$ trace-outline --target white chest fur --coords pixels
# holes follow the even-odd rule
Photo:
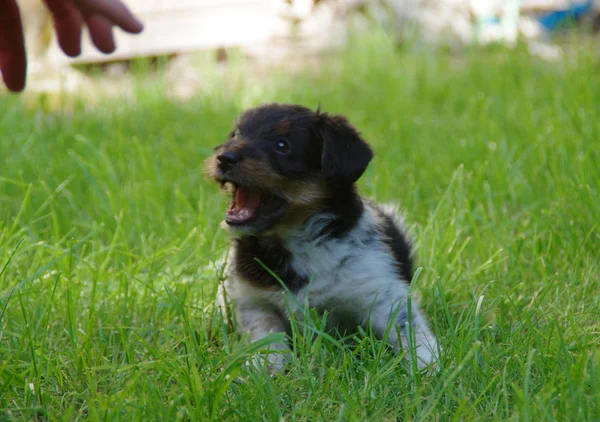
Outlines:
[[[287,331],[291,315],[302,309],[305,304],[319,312],[327,311],[331,316],[330,321],[345,327],[370,324],[376,334],[383,337],[390,322],[400,329],[391,331],[387,340],[396,347],[401,343],[405,348],[408,344],[404,336],[409,326],[414,330],[421,366],[432,361],[437,354],[436,343],[416,303],[412,301],[410,316],[407,304],[409,286],[406,280],[401,280],[394,266],[394,256],[382,233],[378,211],[365,203],[365,209],[358,222],[349,233],[340,238],[315,238],[314,234],[329,221],[329,216],[317,216],[300,230],[283,234],[283,245],[291,254],[290,264],[295,272],[310,282],[293,292],[283,288],[269,289],[254,285],[251,281],[243,279],[235,270],[235,248],[230,256],[231,269],[225,288],[228,296],[235,306],[239,328],[250,334],[251,339],[256,340],[276,331]],[[396,335],[401,332],[401,339]]]

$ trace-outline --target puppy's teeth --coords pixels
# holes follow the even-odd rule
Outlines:
[[[236,189],[235,185],[233,183],[229,182],[224,182],[223,185],[223,187],[225,191],[235,193]]]

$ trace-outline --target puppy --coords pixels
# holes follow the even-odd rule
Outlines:
[[[224,226],[231,232],[232,246],[228,259],[228,278],[224,284],[225,295],[233,304],[239,329],[255,341],[275,332],[289,333],[289,319],[307,303],[321,314],[327,311],[330,325],[339,329],[371,328],[375,335],[391,344],[395,349],[412,347],[419,367],[423,368],[438,359],[436,341],[415,301],[407,302],[413,269],[409,242],[394,209],[377,205],[360,197],[355,185],[373,157],[371,149],[345,117],[310,110],[298,105],[268,104],[243,112],[226,142],[216,147],[214,155],[207,160],[207,174],[232,194],[232,200],[225,214]],[[285,353],[270,353],[267,358],[271,370],[279,370],[285,363]],[[270,349],[287,350],[287,344],[275,344]]]

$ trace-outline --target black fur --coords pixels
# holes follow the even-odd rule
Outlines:
[[[413,276],[413,263],[411,255],[411,248],[408,241],[390,216],[380,211],[383,223],[381,229],[384,236],[384,240],[391,249],[394,257],[396,270],[399,276],[408,283],[411,283]]]
[[[243,153],[249,156],[266,155],[274,168],[280,174],[290,179],[304,179],[308,174],[321,172],[321,156],[322,142],[314,124],[314,112],[305,107],[293,105],[268,104],[250,110],[244,113],[237,122],[236,129],[233,133],[244,139],[248,144]],[[279,139],[284,139],[290,143],[290,150],[286,155],[277,154],[274,146]],[[282,132],[277,130],[281,127],[289,128]]]
[[[226,148],[233,142],[236,136],[243,138],[248,144],[243,150],[244,155],[251,156],[268,155],[272,165],[281,175],[291,178],[305,178],[307,174],[321,172],[332,189],[345,188],[349,187],[361,177],[373,157],[373,152],[354,127],[342,116],[316,112],[302,106],[278,104],[268,104],[247,111],[239,119],[229,141],[222,146]],[[290,152],[284,155],[278,155],[272,146],[282,137],[290,142]],[[286,124],[290,128],[284,133],[276,130]]]
[[[321,161],[322,171],[326,181],[333,189],[350,186],[362,176],[373,156],[373,152],[354,127],[342,116],[331,116],[325,113],[318,113],[317,117],[319,130],[323,141]]]
[[[332,196],[325,201],[325,207],[319,212],[333,214],[336,218],[327,225],[320,233],[316,233],[316,236],[325,238],[329,236],[339,238],[343,236],[355,226],[362,214],[364,209],[363,203],[354,186],[351,186],[333,191]]]
[[[245,236],[234,241],[237,243],[237,253],[235,259],[235,268],[239,275],[243,277],[247,280],[262,287],[277,287],[281,286],[280,282],[259,263],[257,259],[280,279],[292,293],[308,283],[308,280],[298,275],[293,269],[290,262],[291,256],[290,252],[285,248],[277,237],[273,236]]]
[[[363,211],[363,204],[356,191],[354,184],[364,172],[373,156],[371,149],[345,117],[313,111],[302,106],[279,104],[268,104],[250,110],[244,113],[237,122],[235,133],[249,142],[247,154],[257,154],[257,150],[267,153],[274,168],[284,177],[304,179],[310,174],[321,173],[329,187],[329,196],[324,202],[322,212],[335,215],[336,219],[321,232],[314,234],[318,237],[328,236],[341,237],[355,225]],[[270,145],[283,136],[290,142],[290,152],[284,156],[273,153]],[[289,131],[285,135],[277,134],[277,128],[284,122],[289,123]]]

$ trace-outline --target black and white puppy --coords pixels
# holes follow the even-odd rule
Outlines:
[[[345,330],[370,327],[382,340],[389,331],[387,340],[396,350],[412,345],[420,368],[437,360],[437,343],[414,299],[408,307],[409,287],[413,274],[410,245],[394,208],[379,206],[359,196],[355,184],[367,167],[373,156],[371,149],[345,117],[314,111],[299,105],[268,104],[243,112],[227,141],[215,148],[215,154],[207,160],[206,173],[232,194],[232,201],[226,212],[225,224],[234,239],[228,261],[228,278],[224,284],[226,297],[234,304],[238,327],[255,341],[275,332],[289,332],[289,317],[306,303],[320,312],[328,311],[331,325]],[[271,369],[281,369],[286,357],[280,353],[267,356]],[[272,349],[288,350],[286,344],[276,344]]]

